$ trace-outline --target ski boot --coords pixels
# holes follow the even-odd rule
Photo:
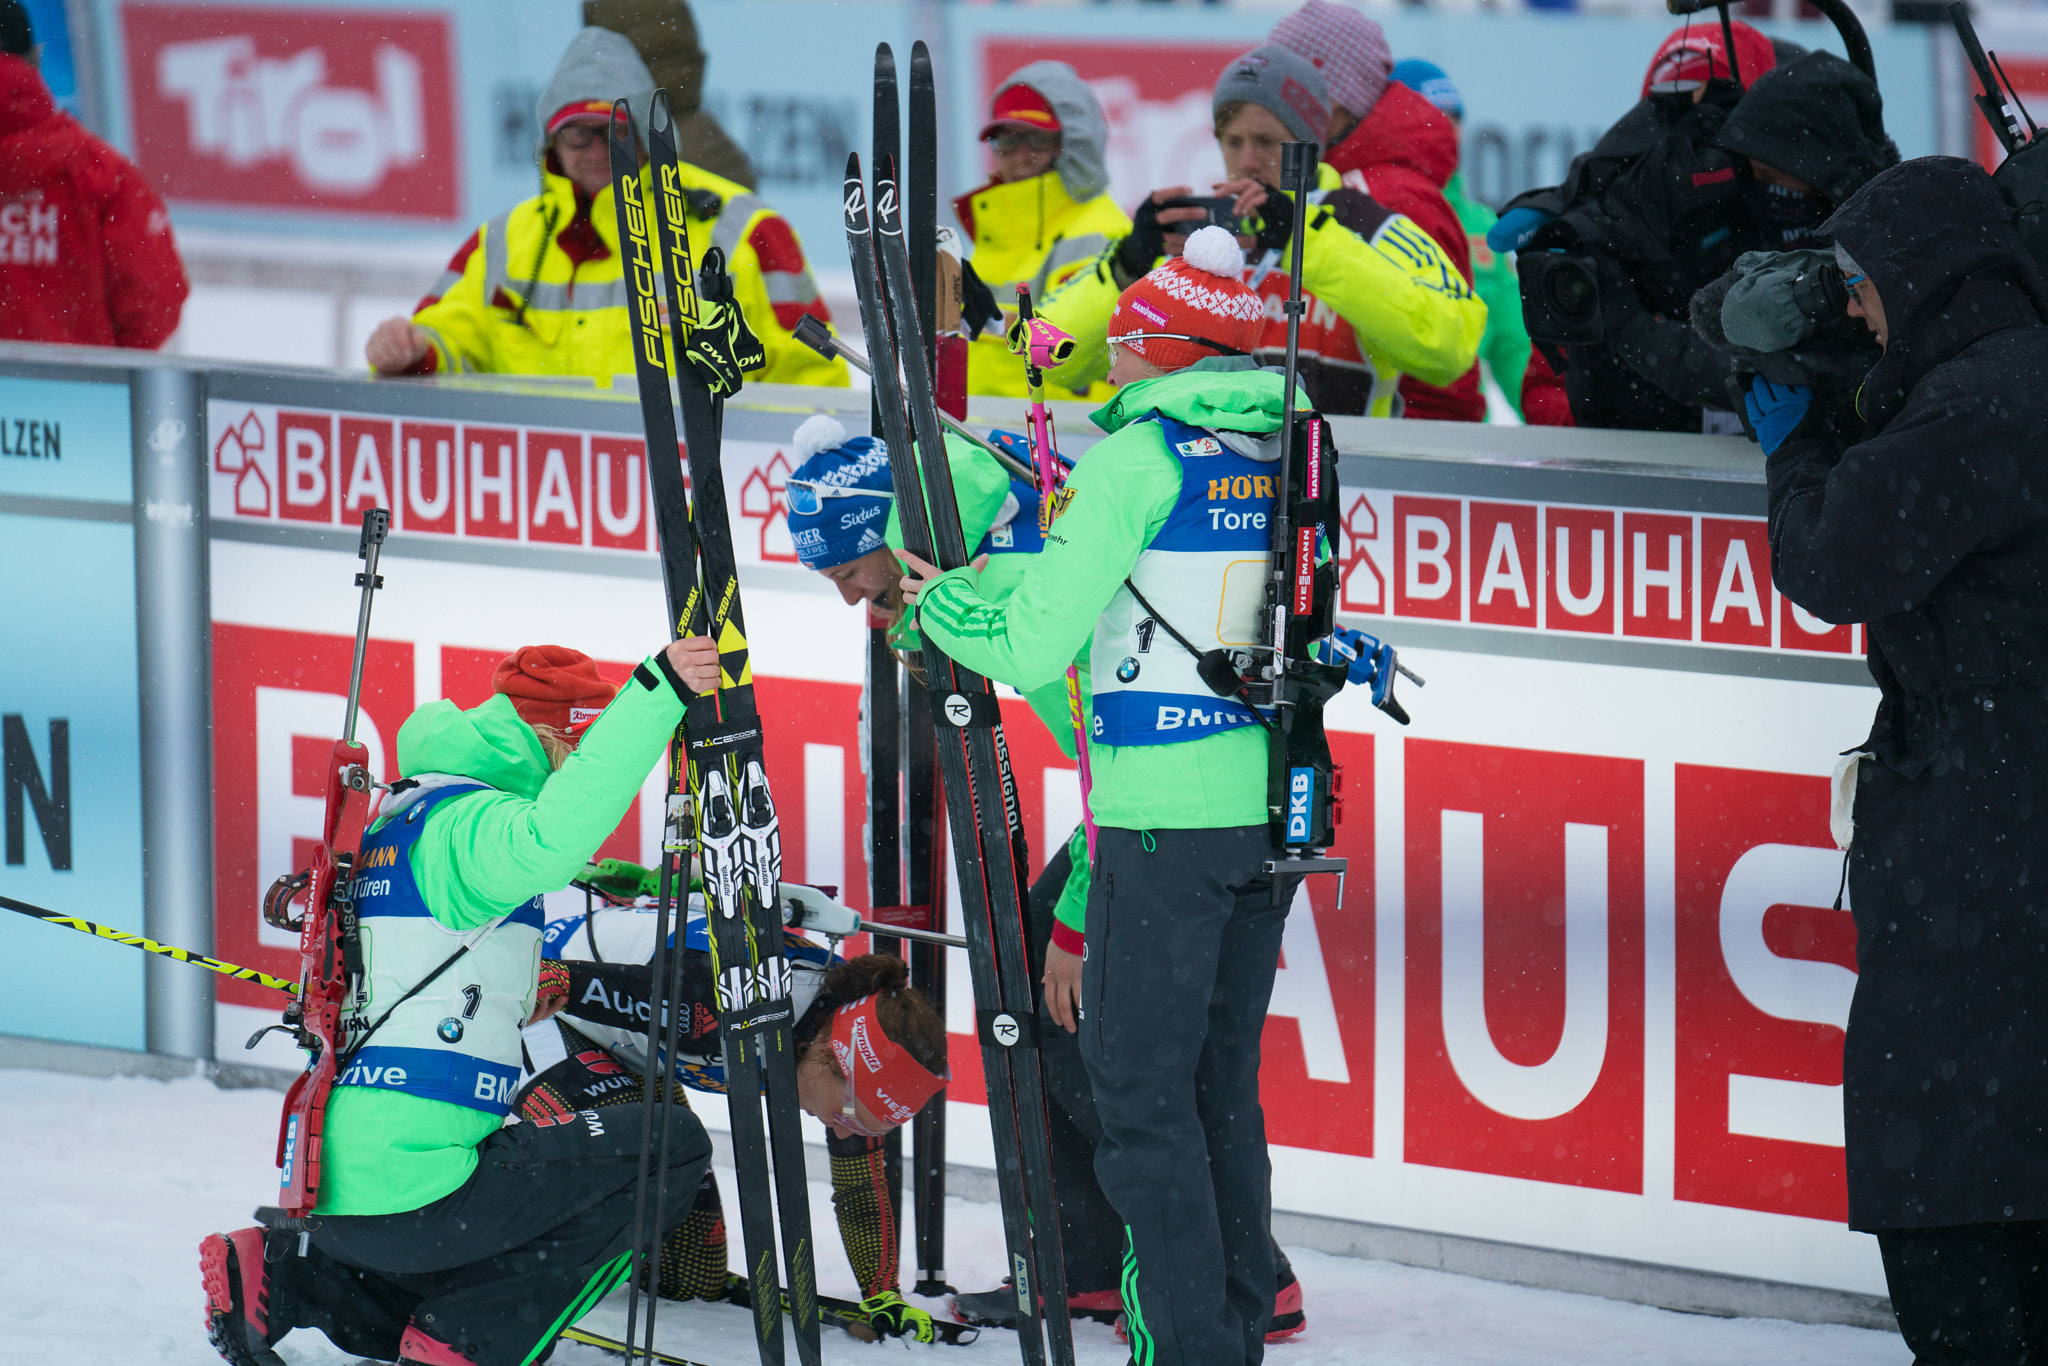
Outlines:
[[[1290,1265],[1283,1258],[1278,1269],[1279,1280],[1265,1341],[1270,1344],[1284,1341],[1305,1331],[1305,1314],[1301,1287]]]
[[[1005,1278],[999,1287],[991,1291],[954,1295],[954,1313],[961,1321],[977,1326],[1017,1329],[1022,1321],[1012,1278]],[[1123,1308],[1120,1292],[1115,1289],[1069,1295],[1069,1316],[1108,1323],[1118,1319]]]
[[[209,1341],[229,1366],[285,1366],[283,1359],[269,1346],[267,1318],[269,1294],[268,1270],[264,1255],[265,1231],[261,1228],[247,1228],[233,1232],[208,1235],[200,1245],[202,1283],[207,1295],[206,1328]]]
[[[475,1366],[471,1359],[453,1347],[428,1334],[415,1325],[409,1323],[401,1338],[398,1366]]]

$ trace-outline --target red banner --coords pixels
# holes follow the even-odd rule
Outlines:
[[[460,210],[453,36],[448,15],[354,9],[264,9],[216,4],[121,5],[135,160],[170,200],[449,220]]]

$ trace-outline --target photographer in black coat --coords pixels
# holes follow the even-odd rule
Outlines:
[[[1712,344],[1689,324],[1692,295],[1728,270],[1743,253],[1817,245],[1820,222],[1855,189],[1899,157],[1882,124],[1882,99],[1872,79],[1834,54],[1816,50],[1765,72],[1738,96],[1731,81],[1712,81],[1699,90],[1654,91],[1573,168],[1564,185],[1517,198],[1502,221],[1521,205],[1558,215],[1533,234],[1518,256],[1529,334],[1548,354],[1546,364],[1533,364],[1524,404],[1540,416],[1548,406],[1528,390],[1548,384],[1559,359],[1572,422],[1584,426],[1676,431],[1735,430],[1732,352]],[[1573,275],[1590,276],[1598,289],[1574,291]]]
[[[1901,1331],[1921,1362],[2048,1361],[2048,768],[2048,290],[2012,226],[2010,209],[1980,167],[1962,159],[1930,156],[1877,175],[1822,226],[1834,239],[1852,304],[1885,349],[1860,393],[1861,424],[1831,421],[1806,390],[1758,379],[1748,407],[1768,456],[1770,546],[1775,583],[1794,602],[1827,621],[1867,623],[1868,661],[1883,696],[1851,781],[1854,826],[1847,872],[1860,967],[1843,1060],[1850,1226],[1877,1233]]]

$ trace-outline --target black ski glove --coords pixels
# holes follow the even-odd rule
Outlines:
[[[1001,326],[1003,315],[991,288],[978,275],[969,261],[963,259],[960,263],[962,293],[961,316],[967,338],[971,340],[978,338],[985,329],[992,325]]]
[[[1273,186],[1265,185],[1267,197],[1260,209],[1255,248],[1256,254],[1271,251],[1284,255],[1291,245],[1295,207],[1289,196]]]
[[[706,252],[698,277],[698,320],[684,344],[683,353],[712,394],[727,398],[739,390],[744,373],[766,367],[766,352],[735,302],[730,277],[724,269],[724,253],[715,247]]]
[[[1164,253],[1165,226],[1159,222],[1160,205],[1148,196],[1139,206],[1134,218],[1132,230],[1117,247],[1111,259],[1119,288],[1125,288],[1149,272]]]

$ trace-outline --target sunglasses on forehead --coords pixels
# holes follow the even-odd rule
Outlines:
[[[822,510],[823,500],[830,498],[866,497],[887,500],[894,496],[891,492],[830,484],[819,481],[789,479],[785,485],[785,499],[790,510],[801,515],[816,515]]]

